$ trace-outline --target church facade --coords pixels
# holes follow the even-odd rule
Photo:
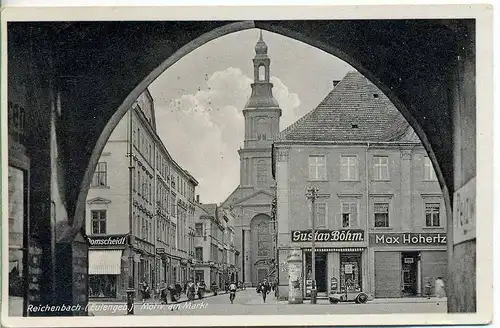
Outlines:
[[[260,38],[255,47],[255,56],[253,60],[254,72],[254,81],[251,85],[252,93],[243,110],[245,122],[244,146],[238,150],[240,161],[240,182],[238,186],[223,203],[222,207],[230,210],[236,215],[235,230],[236,240],[241,243],[242,254],[241,259],[242,274],[241,279],[246,286],[253,286],[264,279],[269,279],[273,277],[274,263],[276,249],[275,228],[272,218],[272,203],[276,193],[275,182],[271,174],[272,160],[272,145],[279,133],[279,123],[282,112],[272,92],[273,85],[270,81],[270,65],[271,61],[267,53],[268,48],[263,39],[261,31]]]

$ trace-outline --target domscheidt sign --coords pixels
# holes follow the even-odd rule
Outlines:
[[[111,236],[89,236],[88,239],[90,246],[124,246],[127,244],[128,238],[127,240],[128,235],[113,235]]]

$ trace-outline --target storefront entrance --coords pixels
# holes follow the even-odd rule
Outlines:
[[[401,252],[402,270],[402,295],[409,297],[418,295],[418,279],[418,270],[419,252]]]
[[[347,287],[348,292],[362,291],[361,253],[340,253],[340,291],[345,292]]]
[[[317,288],[317,293],[327,293],[327,252],[315,252],[315,277]],[[307,280],[311,280],[312,278],[311,253],[307,251],[306,256],[306,273],[307,271],[306,279],[306,286],[308,285]]]

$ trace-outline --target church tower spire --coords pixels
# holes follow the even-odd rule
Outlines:
[[[268,55],[268,47],[264,40],[262,31],[260,31],[259,38],[255,46],[255,55],[253,59],[254,73],[254,80],[251,85],[252,91],[250,96],[243,111],[245,122],[245,135],[244,146],[239,151],[241,165],[240,170],[240,186],[262,189],[269,188],[274,185],[274,181],[271,175],[271,153],[272,144],[277,137],[279,132],[279,123],[282,113],[278,103],[274,97],[272,91],[273,85],[270,81],[270,65],[271,61]]]

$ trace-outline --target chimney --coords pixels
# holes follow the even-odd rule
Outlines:
[[[196,195],[196,201],[199,205],[200,203],[200,196],[198,195]]]
[[[334,89],[336,86],[340,81],[341,80],[335,80],[334,79],[333,84]]]

